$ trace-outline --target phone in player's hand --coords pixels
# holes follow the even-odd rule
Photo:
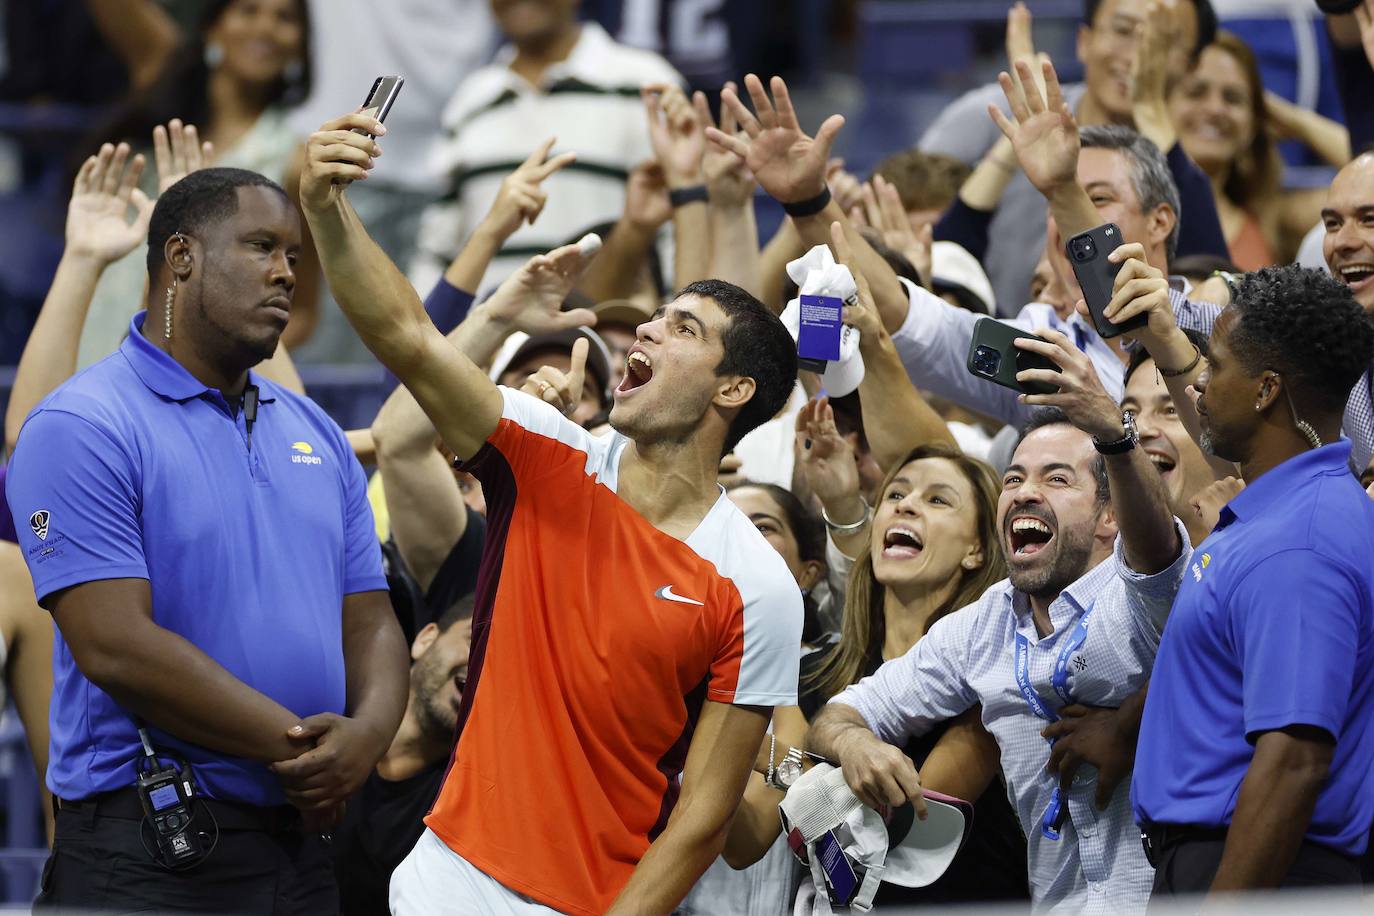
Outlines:
[[[1121,265],[1109,261],[1107,256],[1124,242],[1119,228],[1114,224],[1108,223],[1072,237],[1066,244],[1066,252],[1095,327],[1101,337],[1108,338],[1144,326],[1149,317],[1143,314],[1121,324],[1114,323],[1105,317],[1105,310],[1113,298],[1114,284]]]
[[[992,318],[985,317],[979,319],[975,325],[967,360],[967,368],[971,374],[1013,390],[1029,394],[1051,394],[1059,391],[1058,386],[1042,382],[1021,382],[1016,379],[1017,372],[1032,369],[1045,369],[1060,372],[1060,367],[1046,356],[1016,347],[1014,342],[1017,338],[1044,339]]]
[[[373,117],[380,121],[384,122],[404,82],[404,77],[394,75],[376,77],[363,105],[362,114]],[[355,129],[356,132],[371,136],[365,131]]]

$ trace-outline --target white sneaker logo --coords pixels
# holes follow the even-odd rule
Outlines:
[[[681,603],[700,606],[704,606],[703,602],[693,599],[681,596],[674,593],[671,585],[666,585],[655,591],[655,597]]]

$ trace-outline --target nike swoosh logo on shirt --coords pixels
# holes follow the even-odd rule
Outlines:
[[[666,585],[655,591],[655,597],[675,602],[700,606],[704,606],[703,602],[675,594],[672,589],[672,585]]]

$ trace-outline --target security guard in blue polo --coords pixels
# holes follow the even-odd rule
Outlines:
[[[120,350],[68,381],[34,410],[20,433],[6,488],[39,600],[58,624],[49,787],[57,801],[56,839],[35,908],[317,914],[337,911],[337,896],[322,837],[389,745],[406,702],[408,656],[388,598],[362,472],[339,429],[317,405],[250,372],[274,352],[289,317],[302,234],[297,211],[280,186],[250,171],[214,168],[191,173],[162,195],[150,220],[148,310],[137,315]]]

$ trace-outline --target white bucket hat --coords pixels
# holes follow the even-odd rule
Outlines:
[[[809,868],[816,888],[815,913],[853,910],[867,913],[882,881],[913,888],[930,885],[945,872],[971,828],[973,808],[968,802],[929,791],[924,792],[928,813],[926,821],[917,820],[911,803],[879,812],[863,804],[848,786],[841,769],[819,762],[798,779],[779,806],[784,832],[794,854]]]

